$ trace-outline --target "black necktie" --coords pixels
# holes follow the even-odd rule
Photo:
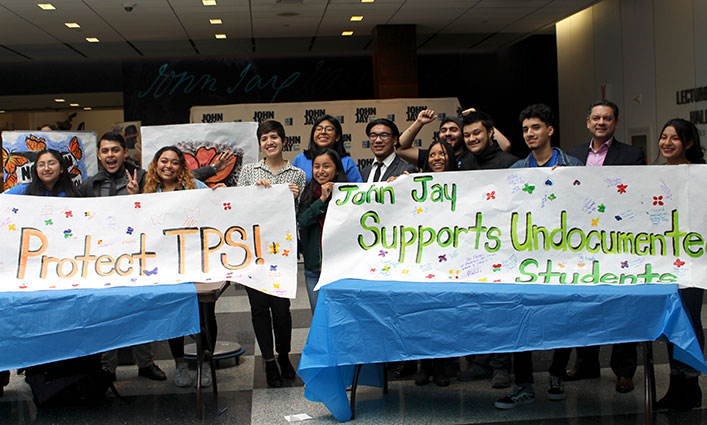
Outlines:
[[[381,169],[383,165],[383,163],[381,162],[376,162],[375,166],[376,168],[376,170],[374,174],[374,178],[373,180],[374,182],[378,182],[380,180],[381,174]]]

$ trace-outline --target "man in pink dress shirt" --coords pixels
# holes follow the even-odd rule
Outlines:
[[[577,158],[587,166],[636,165],[646,165],[645,155],[641,149],[620,142],[613,137],[619,123],[619,109],[617,105],[610,101],[603,99],[592,104],[589,108],[587,119],[587,127],[593,138],[589,142],[567,149],[568,154]],[[626,343],[613,345],[610,365],[617,378],[616,385],[616,391],[622,393],[630,392],[635,388],[632,381],[637,365],[636,343]],[[600,376],[599,351],[599,346],[577,347],[577,358],[574,368],[568,371],[564,380],[568,381],[596,378]],[[570,349],[565,354],[568,362]]]

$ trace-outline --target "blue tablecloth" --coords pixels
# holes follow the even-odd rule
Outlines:
[[[8,370],[97,353],[121,347],[162,340],[200,332],[197,295],[193,284],[108,288],[95,290],[85,289],[53,291],[11,292],[0,293],[0,370]]]
[[[377,282],[357,280],[340,280],[322,288],[306,345],[300,361],[298,373],[305,383],[305,395],[309,400],[323,402],[339,421],[348,421],[351,414],[345,389],[352,383],[353,365],[428,358],[456,357],[471,354],[522,351],[655,340],[664,336],[676,345],[676,358],[707,373],[707,367],[690,322],[677,291],[677,285],[591,286],[508,284]],[[382,385],[381,368],[363,367],[359,383],[366,385]]]

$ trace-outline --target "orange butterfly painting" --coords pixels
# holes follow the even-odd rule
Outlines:
[[[40,151],[46,149],[46,139],[37,137],[33,135],[26,136],[25,142],[27,146],[30,151]]]
[[[17,183],[17,178],[16,169],[18,166],[22,166],[28,163],[28,159],[23,156],[19,155],[11,154],[3,148],[2,151],[3,168],[6,174],[4,185],[4,190],[14,187]]]
[[[202,146],[197,149],[196,153],[183,152],[185,156],[188,167],[193,170],[199,168],[212,164],[216,161],[219,153],[217,149],[213,147],[207,148]],[[219,171],[216,175],[206,179],[205,183],[210,186],[223,181],[229,177],[233,171],[238,159],[237,157],[230,161],[223,170]]]

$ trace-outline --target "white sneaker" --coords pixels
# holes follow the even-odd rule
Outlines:
[[[189,387],[193,385],[193,380],[187,366],[187,363],[183,362],[177,365],[175,372],[175,385],[178,387]]]
[[[212,381],[210,364],[208,362],[203,364],[202,369],[201,386],[202,388],[211,386]]]

